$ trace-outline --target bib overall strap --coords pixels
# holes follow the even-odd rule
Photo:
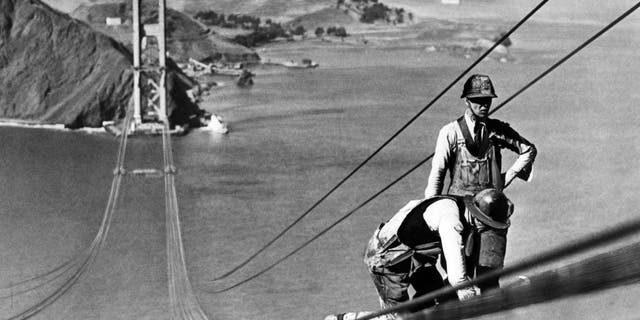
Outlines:
[[[465,117],[460,117],[457,122],[459,126],[465,141],[466,148],[473,156],[478,157],[485,153],[487,145],[483,143],[484,141],[479,140],[477,143],[472,137],[469,129],[464,118]],[[485,148],[481,148],[484,144]]]

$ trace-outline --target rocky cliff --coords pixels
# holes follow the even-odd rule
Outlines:
[[[100,127],[103,120],[111,120],[122,117],[132,92],[132,53],[125,47],[111,38],[95,31],[85,23],[74,19],[53,9],[39,0],[0,0],[0,118],[25,120],[37,123],[64,124],[70,128],[89,127]],[[172,124],[184,124],[203,112],[187,98],[185,91],[195,84],[170,61],[167,77],[169,118]]]

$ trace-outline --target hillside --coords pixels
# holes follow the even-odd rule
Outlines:
[[[252,50],[232,42],[221,36],[213,33],[187,15],[167,7],[166,13],[167,33],[167,49],[171,57],[178,62],[186,62],[190,57],[199,60],[213,60],[222,59],[232,62],[245,61],[254,62],[259,60],[258,55]],[[114,38],[130,47],[132,37],[131,18],[132,10],[130,2],[119,2],[117,3],[106,3],[80,6],[71,13],[71,17],[88,22],[93,28]],[[156,5],[142,5],[142,23],[155,23],[157,19]],[[124,23],[119,26],[107,26],[105,22],[107,17],[119,17]]]
[[[300,15],[316,11],[320,9],[335,5],[335,1],[297,0],[222,0],[218,1],[200,0],[172,0],[167,2],[167,7],[193,15],[198,11],[207,10],[212,10],[225,13],[251,14],[256,16],[289,20]],[[71,12],[83,5],[88,6],[107,3],[118,3],[122,0],[43,0],[56,9],[66,12]]]
[[[251,15],[280,22],[287,22],[296,18],[322,10],[329,8],[336,8],[337,0],[323,0],[319,1],[315,0],[221,0],[217,1],[201,0],[173,0],[167,2],[167,6],[172,9],[182,12],[192,16],[199,11],[205,11],[210,10],[225,14],[244,14]],[[71,12],[81,7],[93,6],[99,4],[110,4],[122,2],[122,0],[43,0],[52,6],[64,11]],[[393,1],[389,2],[383,0],[382,2],[387,5],[392,5]],[[143,0],[148,2],[158,3],[154,0]]]
[[[0,0],[0,89],[0,118],[25,120],[33,123],[63,124],[70,128],[89,127],[100,127],[103,121],[121,117],[131,95],[133,75],[130,51],[120,43],[92,29],[86,24],[57,11],[40,1]],[[167,82],[169,95],[168,108],[171,124],[183,124],[189,121],[190,116],[202,113],[200,109],[187,98],[186,91],[195,84],[179,70],[174,63],[170,61]]]
[[[295,17],[335,5],[335,1],[299,0],[235,0],[222,0],[218,1],[196,0],[181,0],[172,2],[171,6],[176,9],[192,14],[198,11],[205,10],[211,10],[224,13],[239,13],[274,19],[283,21],[292,19]]]
[[[295,26],[301,25],[312,33],[315,28],[320,27],[326,28],[328,26],[347,26],[355,23],[359,23],[357,18],[350,14],[344,12],[343,10],[339,10],[334,7],[328,7],[323,9],[299,16],[290,21],[289,24]]]

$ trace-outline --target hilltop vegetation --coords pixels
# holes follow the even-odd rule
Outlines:
[[[365,23],[373,23],[377,21],[383,21],[392,24],[399,24],[405,22],[405,10],[402,8],[392,8],[376,0],[337,0],[336,8],[340,9],[342,8],[346,11],[352,11],[360,16],[359,21]],[[406,13],[408,20],[413,20],[413,17],[411,13]]]
[[[274,40],[278,38],[282,38],[291,39],[293,35],[302,35],[307,31],[303,28],[299,28],[291,30],[286,30],[280,23],[274,22],[270,19],[263,21],[258,17],[241,14],[229,14],[227,15],[210,10],[196,12],[194,18],[208,26],[215,26],[230,29],[239,29],[248,30],[248,33],[239,34],[233,37],[233,41],[239,44],[249,47],[254,47]]]
[[[290,21],[289,24],[294,25],[301,25],[310,30],[320,27],[326,28],[328,26],[333,26],[338,25],[346,27],[353,24],[358,23],[358,17],[345,12],[334,7],[328,7],[317,11],[299,16]]]
[[[210,10],[196,12],[194,16],[195,19],[208,26],[214,26],[222,28],[247,30],[249,32],[236,35],[233,37],[233,41],[244,46],[253,47],[261,45],[279,39],[293,40],[295,36],[306,36],[308,31],[303,25],[294,23],[281,24],[270,19],[262,19],[256,16],[241,14],[229,14],[227,15]],[[328,27],[327,34],[343,37],[348,36],[345,27]],[[316,30],[316,35],[320,36],[326,32],[321,28]]]
[[[258,55],[251,50],[210,32],[210,31],[184,13],[167,7],[166,13],[167,49],[171,57],[180,62],[186,62],[190,58],[201,60],[223,60],[231,62],[248,61],[259,61]],[[132,37],[131,18],[132,12],[131,1],[117,3],[97,4],[89,6],[81,6],[72,12],[73,17],[90,23],[92,27],[110,36],[123,43],[130,45]],[[141,8],[142,23],[157,23],[157,7],[155,2],[143,1]],[[104,23],[107,17],[116,17],[121,19],[123,23],[121,26],[108,26]]]
[[[261,19],[250,15],[238,14],[230,14],[226,16],[222,13],[217,13],[211,10],[204,11],[200,11],[195,14],[194,18],[209,26],[219,26],[225,28],[240,28],[250,30],[254,30],[258,28],[261,23]]]
[[[215,60],[220,58],[219,53],[208,57],[204,52],[217,46],[193,40],[199,36],[206,39],[207,27],[219,34],[215,41],[224,41],[224,37],[230,40],[224,47],[232,47],[228,44],[235,43],[245,47],[255,47],[278,39],[291,40],[296,36],[318,36],[329,35],[339,37],[349,36],[349,30],[353,24],[378,22],[392,24],[404,23],[412,19],[412,15],[401,8],[392,8],[377,0],[334,0],[330,2],[320,2],[309,0],[269,0],[265,1],[225,0],[218,1],[190,0],[181,3],[180,8],[184,13],[168,8],[167,13],[167,28],[170,41],[169,51],[177,53],[176,60],[186,55],[199,60]],[[73,12],[75,17],[91,22],[94,26],[124,42],[128,42],[128,35],[118,36],[114,28],[107,29],[102,26],[107,16],[120,16],[125,23],[130,19],[131,6],[129,2],[116,3],[112,0],[94,0],[92,6],[82,6]],[[238,53],[221,53],[225,60],[238,61],[256,60],[239,47],[233,51],[240,51],[239,58],[235,57]],[[151,21],[156,18],[151,9],[156,6],[156,1],[143,0],[142,12],[146,20]],[[196,45],[183,41],[179,39],[191,39]],[[180,42],[172,46],[171,42]]]
[[[250,0],[218,0],[214,1],[206,0],[190,0],[185,2],[181,10],[188,14],[192,15],[199,11],[208,10],[212,10],[220,13],[231,14],[242,14],[256,16],[267,19],[277,20],[281,22],[288,21],[296,17],[317,11],[325,8],[329,6],[331,2],[312,0],[264,0],[260,1]]]

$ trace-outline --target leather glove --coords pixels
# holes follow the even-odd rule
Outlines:
[[[461,301],[465,301],[470,299],[478,295],[480,295],[480,289],[476,286],[471,286],[473,287],[462,288],[464,289],[457,290],[457,295],[459,300]]]

